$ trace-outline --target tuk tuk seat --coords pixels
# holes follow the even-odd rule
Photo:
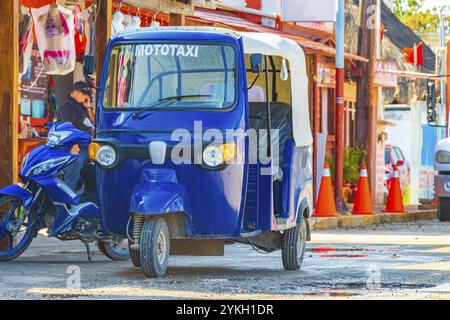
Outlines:
[[[271,125],[272,129],[278,129],[278,136],[275,134],[271,136],[273,146],[276,143],[278,138],[279,145],[280,159],[279,158],[280,167],[282,167],[284,162],[284,150],[287,141],[293,137],[292,130],[292,114],[290,104],[279,102],[270,102],[271,118]],[[262,129],[268,129],[267,121],[268,111],[266,102],[249,102],[249,109],[250,127],[257,130]],[[265,139],[264,134],[261,138]]]

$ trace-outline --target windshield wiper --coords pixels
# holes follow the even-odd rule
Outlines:
[[[165,101],[159,100],[158,100],[159,102],[154,104],[148,107],[142,108],[141,110],[137,111],[133,114],[133,120],[137,120],[140,119],[140,115],[145,112],[150,111],[153,109],[154,109],[168,101],[170,100],[163,100]],[[177,100],[174,100],[167,104],[166,106],[168,106],[176,101]]]
[[[158,101],[162,102],[165,101],[170,101],[174,100],[176,101],[186,99],[196,98],[200,98],[211,97],[211,95],[206,95],[197,94],[193,95],[185,95],[173,96],[160,99]]]
[[[167,97],[159,99],[158,102],[153,105],[144,108],[138,111],[133,114],[133,120],[137,120],[140,119],[140,115],[145,112],[149,111],[160,106],[161,104],[162,106],[164,102],[171,102],[168,104],[164,106],[166,107],[176,102],[184,99],[199,98],[207,97],[211,97],[211,95],[202,95],[199,94],[195,95],[183,95]]]

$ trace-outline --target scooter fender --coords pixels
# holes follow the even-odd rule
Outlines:
[[[185,213],[189,220],[192,218],[192,214],[190,202],[185,188],[177,182],[167,181],[145,181],[136,185],[133,190],[130,203],[130,212],[145,215],[159,215],[168,213],[181,212]]]
[[[6,196],[10,196],[18,198],[22,200],[24,206],[27,207],[30,205],[33,198],[33,194],[27,190],[16,184],[14,184],[1,189],[0,190],[0,195]]]

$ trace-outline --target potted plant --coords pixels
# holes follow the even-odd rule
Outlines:
[[[366,150],[358,148],[350,147],[344,148],[343,169],[344,186],[342,186],[344,198],[346,202],[353,202],[353,198],[356,191],[357,184],[359,179],[360,167],[366,163],[366,158],[367,154]],[[326,157],[326,161],[329,163],[331,172],[334,178],[334,171],[335,165],[334,158]]]

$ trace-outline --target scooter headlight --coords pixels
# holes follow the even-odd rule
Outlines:
[[[113,165],[116,162],[117,158],[117,154],[115,150],[112,146],[106,145],[104,145],[97,149],[96,158],[97,163],[104,167],[109,167]]]
[[[50,146],[51,145],[57,146],[61,144],[61,142],[71,135],[73,133],[70,131],[54,131],[52,128],[49,133],[47,138],[47,142]]]
[[[60,157],[62,158],[51,159],[53,160],[48,160],[37,165],[31,168],[26,172],[25,176],[37,175],[41,175],[49,171],[54,168],[62,165],[70,159],[70,157]]]

